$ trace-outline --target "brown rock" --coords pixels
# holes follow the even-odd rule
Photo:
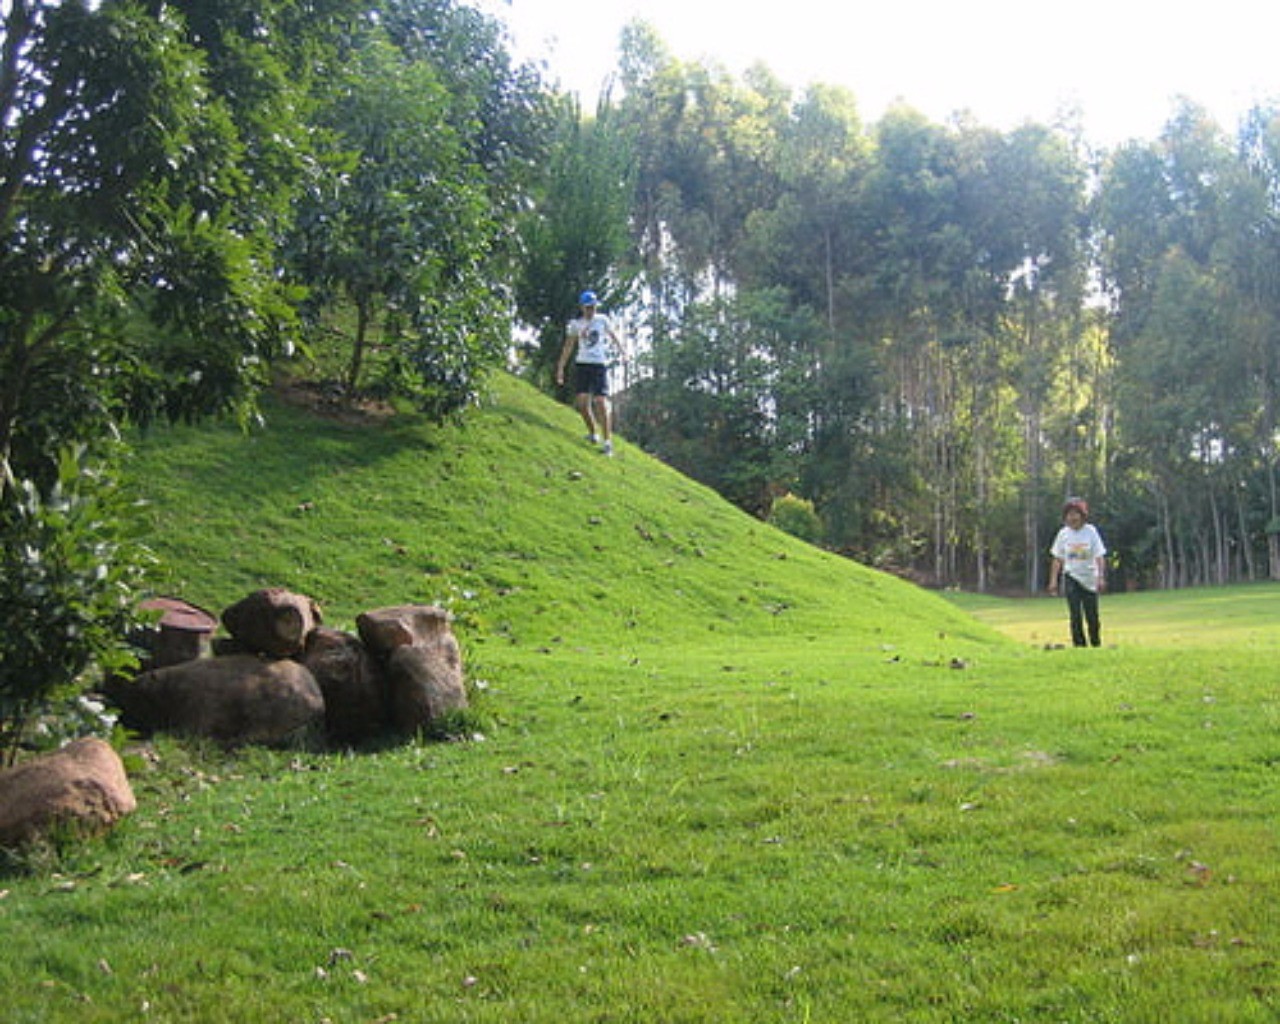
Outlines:
[[[341,742],[358,742],[376,737],[385,730],[387,722],[387,697],[385,676],[377,662],[357,637],[337,630],[321,627],[310,633],[302,662],[315,678],[324,697],[326,731],[331,739]]]
[[[468,704],[464,683],[459,648],[452,634],[433,644],[398,647],[390,657],[388,665],[389,701],[393,728],[402,733],[411,734],[428,728],[449,711],[465,708]]]
[[[311,598],[280,588],[270,588],[251,593],[222,612],[222,622],[235,639],[250,650],[272,657],[289,657],[302,653],[308,634],[322,622],[320,608]]]
[[[85,835],[107,830],[136,809],[136,802],[120,758],[110,745],[99,739],[90,737],[73,741],[57,752],[37,758],[0,772],[0,846],[18,846],[47,835],[54,829],[68,829]]]
[[[369,611],[357,616],[357,627],[361,639],[375,656],[387,658],[400,646],[426,646],[437,642],[446,636],[453,638],[450,613],[440,607],[427,605],[406,605]]]
[[[113,681],[106,689],[107,696],[121,709],[124,725],[144,732],[169,731],[210,737],[229,744],[285,742],[324,716],[324,697],[314,677],[305,666],[290,660],[266,661],[252,655],[235,655],[226,657],[205,658],[141,674],[132,681]]]

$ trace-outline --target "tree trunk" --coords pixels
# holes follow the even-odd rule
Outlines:
[[[363,299],[356,302],[357,314],[357,321],[351,361],[348,372],[348,377],[346,383],[349,394],[356,394],[366,348],[371,315],[368,301]]]

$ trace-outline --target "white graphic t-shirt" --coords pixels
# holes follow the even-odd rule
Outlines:
[[[613,356],[610,341],[611,325],[607,316],[598,313],[590,319],[580,318],[571,321],[568,332],[578,340],[576,359],[578,363],[609,365]]]
[[[1052,556],[1061,560],[1065,571],[1090,591],[1097,591],[1098,584],[1097,560],[1106,555],[1106,548],[1099,533],[1092,524],[1087,523],[1077,530],[1065,525],[1060,529],[1050,550]]]

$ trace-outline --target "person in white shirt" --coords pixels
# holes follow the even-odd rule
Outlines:
[[[575,373],[575,405],[588,429],[588,441],[600,444],[603,455],[613,455],[612,420],[608,390],[608,369],[621,345],[608,317],[599,311],[597,297],[593,291],[584,291],[580,297],[581,315],[569,323],[564,344],[556,369],[556,383],[564,385],[566,364],[576,348]]]
[[[1056,592],[1061,578],[1068,606],[1073,646],[1086,647],[1086,625],[1088,630],[1087,643],[1095,648],[1102,644],[1099,611],[1099,595],[1105,588],[1105,557],[1107,550],[1098,530],[1087,521],[1089,512],[1087,503],[1081,497],[1068,498],[1063,509],[1064,522],[1049,551],[1053,558],[1048,583],[1049,592]]]

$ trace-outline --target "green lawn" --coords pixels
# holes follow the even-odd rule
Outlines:
[[[1192,592],[1174,591],[1104,594],[1101,599],[1104,645],[1108,647],[1152,649],[1222,648],[1273,651],[1280,642],[1280,584],[1264,583],[1216,588],[1201,588]],[[967,594],[950,594],[954,604],[1019,642],[1041,645],[1070,644],[1065,601],[1059,598],[1003,599]]]
[[[1280,834],[1276,822],[1280,708],[1273,672],[1275,587],[1104,597],[1104,650],[1047,650],[1067,635],[1062,601],[943,598],[816,551],[763,526],[625,444],[611,461],[579,441],[575,415],[506,380],[468,423],[435,430],[406,416],[387,426],[346,425],[271,406],[266,433],[192,427],[147,438],[134,470],[163,570],[158,586],[218,610],[254,586],[285,585],[313,594],[340,627],[370,606],[433,599],[452,607],[476,698],[476,738],[371,751],[224,751],[168,738],[129,754],[140,810],[110,837],[57,855],[33,853],[0,877],[0,1020],[22,1021],[361,1022],[1273,1022],[1280,1018]]]

